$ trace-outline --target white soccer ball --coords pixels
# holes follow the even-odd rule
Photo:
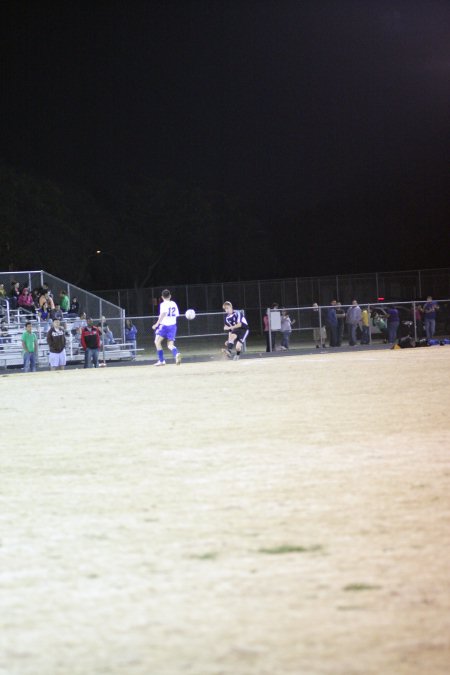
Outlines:
[[[194,310],[193,309],[189,309],[185,312],[185,316],[187,320],[192,320],[195,318],[196,314]]]

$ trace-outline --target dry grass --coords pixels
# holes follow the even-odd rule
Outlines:
[[[430,349],[355,353],[203,363],[164,368],[140,367],[7,376],[1,379],[0,675],[182,675],[448,674],[450,667],[450,468],[449,449],[450,347]]]

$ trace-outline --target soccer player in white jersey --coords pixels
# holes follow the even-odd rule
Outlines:
[[[177,319],[179,312],[177,304],[171,300],[171,294],[169,290],[162,291],[162,302],[160,305],[160,313],[157,322],[151,327],[156,331],[155,338],[155,343],[158,359],[154,365],[159,366],[165,365],[164,355],[162,347],[163,340],[166,339],[168,348],[172,351],[176,365],[180,365],[181,361],[181,355],[174,344],[177,330]]]
[[[228,332],[228,336],[224,351],[226,356],[235,360],[239,360],[243,345],[249,333],[248,323],[245,317],[241,311],[233,309],[232,302],[226,301],[223,305],[226,314],[225,321],[224,330]],[[235,345],[236,353],[234,357],[232,355],[232,349]]]

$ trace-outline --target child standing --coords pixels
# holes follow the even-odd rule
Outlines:
[[[21,338],[23,350],[23,354],[24,372],[36,372],[36,366],[38,346],[37,337],[32,331],[32,324],[28,321],[25,325],[25,332],[23,333]]]
[[[289,345],[290,337],[292,330],[292,326],[295,322],[295,320],[291,320],[286,310],[282,310],[281,315],[281,332],[282,334],[281,349],[285,351],[289,349]]]

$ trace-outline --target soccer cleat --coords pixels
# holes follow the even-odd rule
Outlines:
[[[226,349],[222,349],[223,354],[228,358],[231,359],[232,357],[232,352],[230,350]]]
[[[165,363],[167,362],[163,361],[162,362],[158,360],[157,362],[152,365],[157,366],[163,366],[167,364]]]
[[[234,362],[235,361],[239,360],[240,356],[240,354],[236,353],[233,358]]]
[[[179,351],[176,355],[175,359],[175,363],[176,365],[180,365],[182,360],[182,356],[180,352]]]

